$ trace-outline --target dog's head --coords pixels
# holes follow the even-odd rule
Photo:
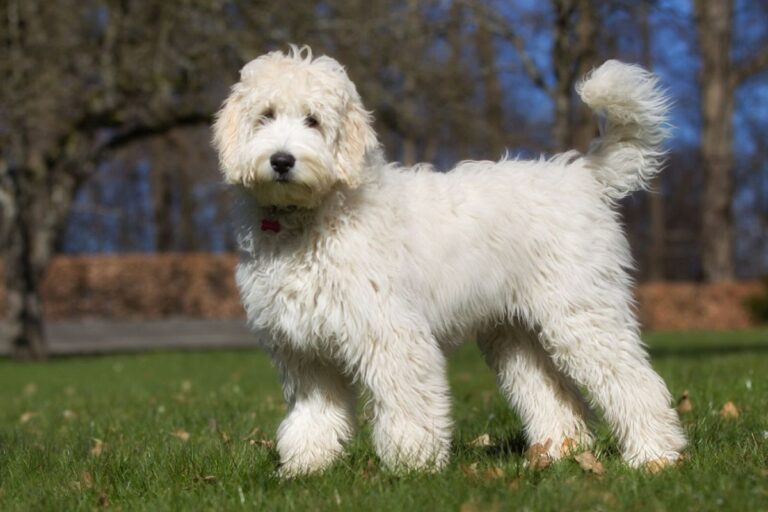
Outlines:
[[[369,152],[378,151],[378,144],[369,113],[365,111],[355,87],[340,64],[327,56],[313,58],[309,49],[292,47],[290,53],[273,52],[251,61],[241,71],[241,79],[234,87],[217,116],[214,126],[214,142],[226,182],[243,186],[250,190],[262,206],[297,206],[309,208],[317,206],[325,195],[338,184],[353,188],[361,184],[366,158]]]

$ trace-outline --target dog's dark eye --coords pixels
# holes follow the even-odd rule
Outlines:
[[[308,115],[305,119],[305,125],[311,128],[316,128],[319,126],[319,122],[316,117],[312,115]]]
[[[274,120],[275,118],[274,112],[273,109],[268,109],[263,112],[262,111],[261,118],[263,120]]]

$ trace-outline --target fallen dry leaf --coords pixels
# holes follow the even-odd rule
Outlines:
[[[362,477],[364,480],[368,480],[374,476],[378,471],[375,461],[371,458],[369,458],[365,467],[362,472]]]
[[[578,443],[574,439],[567,437],[561,445],[560,450],[560,457],[567,457],[573,455],[576,451],[578,447]]]
[[[93,484],[93,478],[90,472],[84,470],[81,474],[81,481],[83,486],[88,489],[92,488]]]
[[[91,456],[96,457],[100,457],[107,445],[101,440],[97,438],[93,438],[93,443],[94,443],[89,452]]]
[[[502,478],[505,476],[505,472],[503,468],[493,466],[487,469],[483,474],[483,478],[486,480],[494,480]]]
[[[101,507],[105,507],[103,508],[109,507],[109,500],[108,496],[105,492],[101,492],[98,501],[98,505]]]
[[[537,470],[544,469],[552,464],[552,460],[548,452],[553,442],[552,439],[547,439],[545,443],[536,443],[530,446],[526,453],[526,458],[531,468]]]
[[[489,434],[485,433],[476,438],[472,441],[471,441],[470,445],[474,447],[490,447],[494,445],[490,438]]]
[[[177,429],[177,430],[171,433],[171,435],[180,439],[185,442],[189,440],[190,438],[190,434],[186,431],[182,429]]]
[[[729,401],[725,403],[720,411],[720,416],[724,418],[736,418],[740,416],[740,411],[736,405],[733,402]]]
[[[478,474],[478,464],[476,463],[472,463],[468,465],[461,465],[461,467],[460,468],[464,475],[468,477],[476,477]]]
[[[221,440],[224,444],[226,444],[230,443],[231,439],[229,435],[225,432],[224,431],[220,431],[219,433]]]
[[[215,483],[217,479],[216,476],[212,475],[206,475],[204,476],[199,476],[195,478],[195,481],[205,483]]]
[[[678,412],[682,414],[691,412],[693,409],[693,405],[689,397],[689,391],[685,390],[682,395],[678,402],[677,407]]]
[[[673,464],[667,458],[661,458],[659,459],[653,460],[646,463],[645,466],[646,471],[652,474],[656,474],[660,472]]]
[[[601,462],[597,460],[595,456],[589,451],[585,451],[575,456],[574,458],[579,464],[581,468],[585,471],[600,475],[604,474],[604,468]]]
[[[29,421],[35,417],[38,413],[29,411],[28,412],[24,412],[20,417],[19,422],[22,424],[28,423]]]
[[[516,491],[520,489],[521,485],[521,478],[517,477],[510,482],[508,486],[508,490],[512,491]]]
[[[274,442],[272,440],[266,439],[252,439],[248,441],[251,446],[261,446],[269,448],[271,448],[274,446]]]
[[[241,438],[241,440],[245,441],[255,437],[259,435],[261,432],[259,428],[258,427],[254,427],[247,435]]]

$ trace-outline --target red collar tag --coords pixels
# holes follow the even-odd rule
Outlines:
[[[275,233],[279,233],[281,229],[281,226],[279,221],[275,219],[266,218],[261,221],[261,231],[271,231]]]

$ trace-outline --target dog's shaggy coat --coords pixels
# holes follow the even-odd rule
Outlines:
[[[615,209],[616,200],[644,186],[659,169],[667,103],[652,75],[638,67],[609,60],[578,86],[582,100],[604,117],[603,135],[586,155],[570,152],[539,161],[464,162],[445,174],[422,165],[410,169],[385,164],[369,116],[342,66],[332,59],[294,48],[287,54],[272,52],[247,64],[215,122],[214,137],[225,179],[237,189],[240,200],[238,236],[242,257],[236,276],[250,324],[260,334],[280,370],[289,410],[276,435],[282,474],[291,475],[323,469],[340,455],[355,429],[355,383],[369,390],[374,404],[374,444],[383,462],[394,467],[438,469],[447,463],[451,436],[451,408],[444,350],[467,339],[476,339],[508,400],[522,417],[529,443],[548,443],[550,456],[557,459],[571,443],[590,444],[589,411],[576,385],[582,386],[610,424],[630,465],[675,460],[686,443],[666,385],[652,369],[640,340],[632,303],[629,248]]]

